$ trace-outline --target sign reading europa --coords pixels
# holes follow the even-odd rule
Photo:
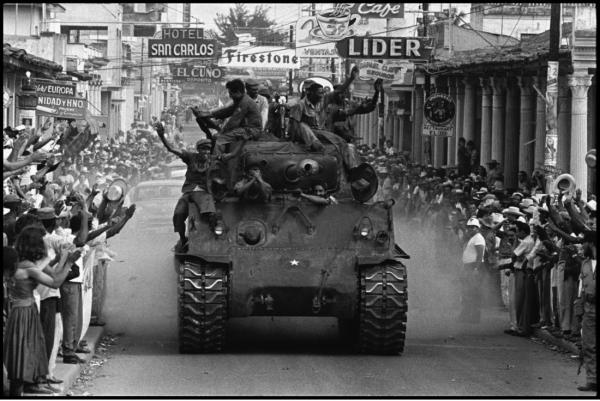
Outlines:
[[[396,37],[349,37],[341,40],[337,42],[336,46],[340,56],[345,58],[378,59],[396,59],[419,60],[425,60],[429,59],[432,49],[432,39],[415,37],[414,38]]]
[[[45,94],[57,96],[72,97],[76,97],[75,84],[61,83],[51,82],[40,80],[32,80],[36,88],[36,93],[41,94]]]

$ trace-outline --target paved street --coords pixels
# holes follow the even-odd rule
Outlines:
[[[508,336],[502,333],[507,323],[507,313],[498,309],[486,309],[484,321],[478,325],[461,325],[456,323],[457,289],[445,264],[435,262],[433,253],[423,247],[427,239],[414,231],[398,229],[399,242],[408,253],[409,307],[406,351],[399,357],[357,356],[338,342],[336,319],[256,317],[230,320],[230,348],[222,355],[179,355],[176,339],[176,277],[168,256],[175,238],[167,229],[163,235],[154,237],[153,246],[144,244],[127,226],[113,246],[122,262],[113,262],[109,274],[109,295],[107,303],[108,331],[122,334],[112,356],[104,366],[89,391],[96,396],[135,395],[227,396],[294,395],[317,396],[351,395],[372,396],[585,396],[576,389],[576,362],[567,354],[561,354],[528,339]]]

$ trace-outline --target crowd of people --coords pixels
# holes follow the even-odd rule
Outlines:
[[[132,128],[122,140],[101,141],[93,124],[85,121],[53,121],[49,119],[36,131],[21,126],[4,128],[3,199],[3,335],[3,378],[5,395],[58,393],[60,389],[54,386],[62,381],[54,376],[57,362],[72,364],[85,362],[80,355],[91,352],[83,339],[89,325],[104,325],[102,309],[106,293],[106,277],[108,265],[114,256],[106,240],[119,233],[135,212],[135,205],[131,205],[126,194],[129,186],[162,173],[162,167],[169,162],[166,153],[156,146],[158,139],[151,130]],[[87,323],[83,318],[85,307],[91,318]]]
[[[189,202],[195,203],[214,229],[219,219],[207,173],[236,157],[247,141],[272,139],[297,142],[310,151],[322,151],[324,143],[334,144],[341,156],[345,177],[352,177],[361,162],[370,163],[379,177],[379,187],[371,202],[395,200],[395,211],[408,226],[430,231],[439,255],[455,254],[463,263],[457,275],[462,283],[462,310],[458,319],[466,323],[480,322],[482,304],[495,298],[509,309],[507,334],[528,337],[536,326],[553,331],[558,335],[581,343],[586,362],[587,383],[583,390],[595,389],[595,269],[596,197],[590,193],[584,202],[581,192],[550,192],[543,172],[519,173],[519,188],[505,188],[501,165],[495,160],[482,167],[474,144],[460,139],[456,168],[440,168],[412,163],[409,152],[398,153],[389,140],[384,146],[357,144],[352,117],[374,110],[382,86],[379,80],[374,83],[374,96],[359,102],[348,101],[348,86],[359,75],[356,67],[345,82],[326,91],[321,84],[307,83],[300,99],[290,104],[254,81],[231,80],[225,85],[232,103],[211,111],[174,105],[148,123],[133,122],[128,132],[120,132],[109,140],[100,140],[94,121],[46,121],[36,133],[22,126],[4,129],[4,333],[4,367],[11,384],[10,394],[53,391],[51,384],[60,382],[53,374],[59,351],[65,364],[82,362],[77,353],[89,352],[82,341],[82,291],[91,288],[94,295],[91,305],[94,323],[100,324],[106,269],[112,255],[105,239],[117,234],[136,211],[126,195],[128,187],[141,181],[166,176],[169,164],[179,158],[187,167],[182,193],[172,220],[180,239],[175,251],[185,251],[187,243],[185,224]],[[241,198],[269,202],[272,189],[262,178],[260,166],[248,166],[244,176],[230,181],[230,189]],[[206,137],[191,146],[182,139],[183,121],[191,119],[190,111]],[[330,206],[337,200],[321,186],[313,187],[314,193],[299,195],[316,203]]]
[[[389,140],[383,149],[362,145],[358,147],[361,160],[373,164],[379,179],[379,189],[373,201],[394,199],[396,211],[408,227],[427,231],[436,245],[437,260],[447,260],[450,254],[460,261],[456,273],[462,288],[461,296],[462,308],[457,320],[467,323],[480,323],[482,305],[500,304],[508,309],[506,334],[527,337],[537,328],[547,329],[555,336],[573,342],[581,348],[588,381],[578,389],[585,391],[596,391],[595,343],[596,196],[590,192],[585,200],[574,182],[562,191],[559,185],[555,191],[540,169],[530,176],[519,171],[518,188],[505,188],[501,165],[493,159],[486,167],[478,165],[476,157],[458,157],[459,165],[450,169],[412,163],[409,152],[397,153]]]

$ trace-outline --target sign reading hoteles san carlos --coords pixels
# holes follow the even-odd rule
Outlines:
[[[449,95],[441,93],[433,93],[425,100],[423,112],[424,113],[423,130],[423,135],[430,136],[451,136],[454,128],[454,123],[456,111],[454,100]]]
[[[355,37],[344,38],[336,43],[336,47],[340,56],[346,58],[373,59],[403,59],[416,61],[421,60],[425,61],[429,59],[433,48],[432,46],[433,42],[433,38],[411,37]]]
[[[50,81],[46,80],[33,80],[38,98],[37,115],[65,118],[84,119],[87,108],[87,100],[76,96],[76,88],[74,84]]]
[[[162,39],[148,39],[148,58],[217,58],[217,50],[215,40],[203,39],[203,29],[193,28],[164,28],[162,31]]]

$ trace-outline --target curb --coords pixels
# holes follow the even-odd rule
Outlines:
[[[81,358],[85,359],[85,364],[68,364],[62,363],[62,358],[58,357],[57,360],[54,372],[54,376],[64,382],[60,384],[52,384],[53,387],[60,389],[60,393],[54,394],[54,396],[66,396],[66,393],[75,382],[79,376],[81,371],[91,360],[95,354],[95,350],[104,332],[104,327],[94,326],[90,326],[84,338],[88,347],[92,351],[88,354],[76,354]],[[37,394],[29,394],[25,393],[24,397],[40,396]]]
[[[574,355],[579,355],[580,352],[576,344],[554,336],[548,331],[543,329],[534,329],[534,336],[539,338],[560,348],[564,350],[569,352]]]

